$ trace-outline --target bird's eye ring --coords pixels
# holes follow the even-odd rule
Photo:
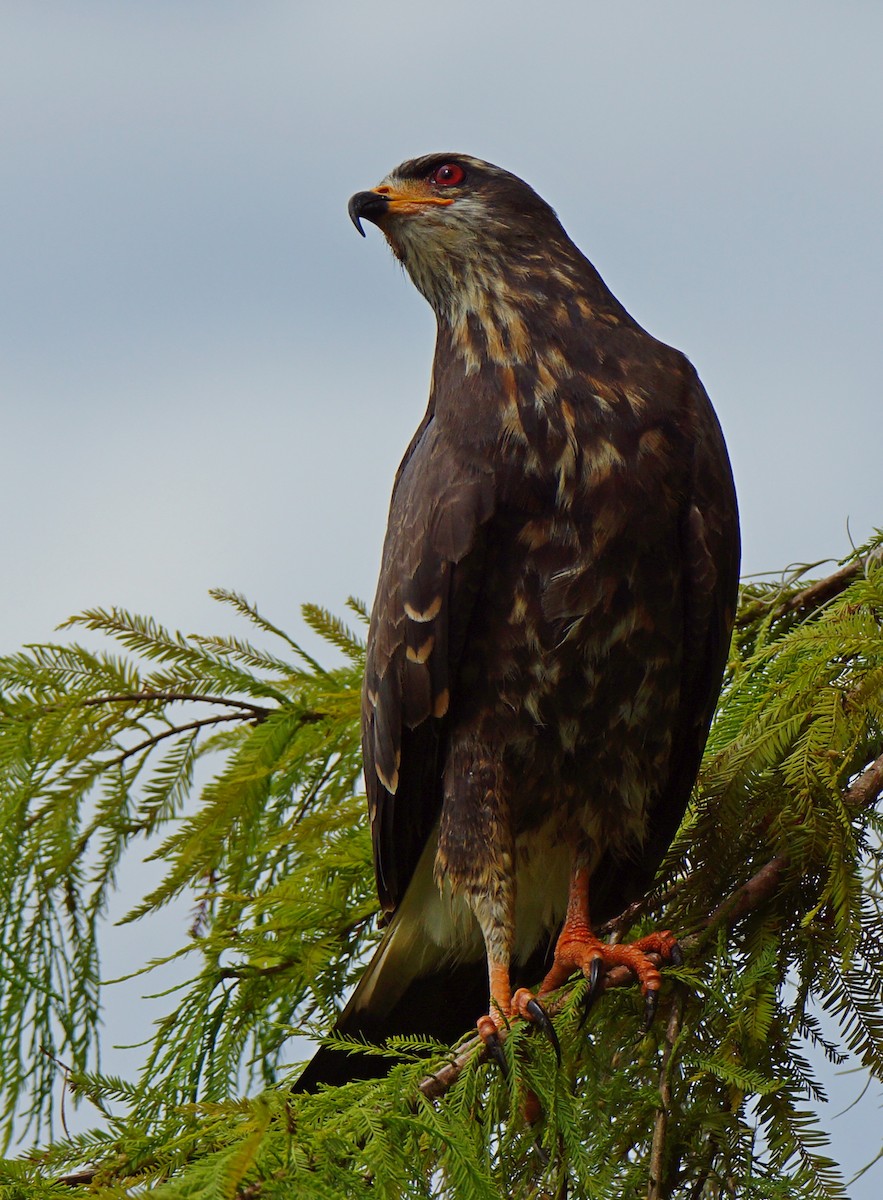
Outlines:
[[[458,163],[448,163],[437,168],[430,177],[429,181],[432,185],[444,187],[456,186],[462,182],[465,176],[465,171]]]

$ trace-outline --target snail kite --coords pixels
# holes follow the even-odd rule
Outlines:
[[[624,963],[633,971],[652,1009],[661,980],[650,951],[670,960],[677,945],[668,931],[615,947],[599,941],[592,930],[647,890],[685,811],[721,683],[734,613],[739,555],[737,508],[729,462],[717,419],[694,369],[682,354],[654,339],[631,318],[563,229],[552,209],[523,180],[491,164],[457,153],[405,161],[375,188],[352,196],[350,217],[375,223],[436,315],[438,327],[428,409],[397,471],[369,636],[363,696],[363,753],[378,890],[389,928],[336,1028],[347,1034],[421,1033],[452,1041],[474,1020],[490,1046],[503,1019],[520,1016],[543,1022],[544,1012],[523,984],[537,984],[541,997],[579,970],[596,981],[602,969]],[[383,1060],[322,1049],[306,1069],[298,1089],[383,1071]]]

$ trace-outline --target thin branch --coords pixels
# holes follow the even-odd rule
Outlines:
[[[166,738],[225,722],[252,719],[260,722],[267,718],[273,710],[236,700],[185,693],[132,693],[125,695],[103,697],[83,702],[89,704],[115,701],[119,702],[149,699],[161,699],[173,701],[194,700],[237,707],[237,711],[229,714],[219,714],[173,727],[151,736],[107,762],[103,766],[118,766],[141,751],[151,749]],[[301,724],[316,723],[324,719],[325,713],[308,711],[300,715]]]
[[[673,1050],[681,1028],[684,1005],[684,990],[679,986],[672,1001],[667,1027],[659,1080],[660,1102],[656,1114],[651,1152],[648,1191],[648,1200],[668,1200],[670,1193],[669,1183],[671,1172],[666,1163],[666,1139],[672,1099],[671,1090],[671,1078],[673,1067]]]
[[[86,1167],[77,1171],[58,1177],[56,1181],[57,1184],[70,1187],[82,1187],[89,1186],[95,1179],[99,1170],[98,1166]]]
[[[880,562],[883,555],[883,547],[877,547],[864,558],[855,559],[824,578],[814,581],[801,590],[784,594],[780,593],[758,599],[742,608],[736,619],[738,627],[745,627],[760,617],[780,618],[791,613],[808,613],[820,607],[841,593],[855,579],[866,572],[869,562]]]
[[[256,719],[262,720],[269,716],[272,709],[233,698],[189,692],[162,692],[147,691],[123,693],[89,698],[81,701],[82,708],[114,703],[136,703],[156,701],[171,702],[184,702],[188,701],[207,703],[220,706],[235,707],[252,713]]]
[[[241,712],[229,714],[219,714],[165,730],[148,738],[128,749],[120,755],[103,763],[106,768],[120,765],[128,759],[142,751],[152,749],[164,739],[208,726],[231,721],[241,721],[245,719]]]
[[[869,764],[844,791],[843,798],[845,806],[858,812],[875,804],[883,791],[883,753],[878,758]]]
[[[610,919],[596,929],[597,936],[615,940],[624,933],[642,916],[669,903],[689,882],[692,876],[684,875],[676,880],[664,891],[657,893],[651,893],[634,901],[618,915]]]
[[[789,855],[777,855],[766,863],[748,880],[732,892],[722,903],[718,905],[704,922],[703,926],[706,931],[717,925],[721,920],[726,919],[727,926],[731,928],[745,915],[772,897],[780,885],[782,877],[790,862]]]
[[[758,908],[776,892],[790,863],[789,855],[782,854],[776,856],[763,865],[753,876],[738,888],[721,904],[714,910],[705,923],[705,928],[710,929],[724,917],[730,927],[750,911]],[[866,767],[844,791],[842,797],[845,807],[856,814],[875,803],[883,790],[883,754]]]

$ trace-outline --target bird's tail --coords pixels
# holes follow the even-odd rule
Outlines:
[[[472,938],[461,929],[457,937],[446,936],[440,925],[445,919],[431,871],[432,855],[424,854],[402,902],[350,999],[334,1026],[334,1033],[377,1044],[394,1035],[430,1037],[449,1045],[464,1035],[489,1008],[488,971],[482,942],[476,924]],[[592,909],[595,925],[608,920],[651,885],[646,863],[630,866],[605,854],[592,877]],[[321,1047],[293,1086],[296,1092],[314,1091],[320,1084],[338,1085],[354,1079],[380,1077],[389,1070],[389,1058]],[[524,947],[525,960],[512,965],[512,985],[534,987],[547,972],[557,932],[541,936],[534,948]],[[459,958],[454,960],[451,947],[458,946]],[[428,928],[434,929],[436,937],[427,936]]]
[[[334,1028],[334,1033],[362,1039],[376,1045],[392,1035],[433,1037],[448,1044],[460,1037],[488,1007],[487,969],[484,959],[451,965],[439,953],[431,954],[425,946],[418,946],[397,914]],[[296,1092],[314,1091],[321,1084],[338,1085],[352,1080],[379,1077],[388,1072],[390,1060],[381,1056],[353,1053],[323,1045],[307,1065],[293,1088]]]

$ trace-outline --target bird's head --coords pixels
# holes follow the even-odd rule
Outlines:
[[[551,207],[524,181],[499,167],[463,154],[449,153],[428,155],[401,163],[376,188],[354,194],[349,203],[349,215],[363,237],[362,219],[377,224],[416,285],[440,315],[447,316],[482,292],[495,291],[502,277],[526,279],[547,261],[552,246],[571,246]]]

